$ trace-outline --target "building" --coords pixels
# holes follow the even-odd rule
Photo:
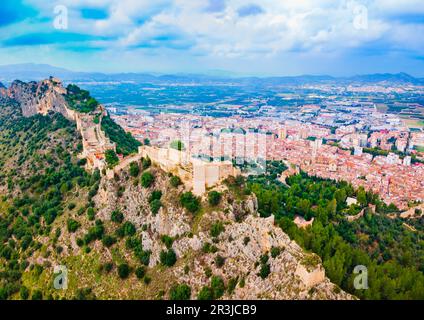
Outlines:
[[[363,148],[358,146],[357,145],[354,149],[354,155],[357,156],[362,156],[363,152]]]
[[[400,162],[400,160],[399,155],[393,153],[389,153],[387,157],[386,158],[386,163],[389,164],[399,164]]]
[[[406,166],[410,166],[411,164],[411,158],[410,156],[406,156],[403,160],[403,165]]]
[[[143,157],[148,157],[165,171],[170,172],[180,177],[184,184],[189,188],[193,188],[193,193],[199,196],[204,194],[207,188],[213,187],[218,184],[223,180],[230,176],[235,176],[241,173],[239,169],[234,167],[230,161],[206,161],[202,159],[191,157],[190,152],[176,150],[171,148],[162,148],[147,146],[141,146],[139,149],[139,154]]]

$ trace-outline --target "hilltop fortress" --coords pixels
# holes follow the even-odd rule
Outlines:
[[[59,79],[51,77],[49,79],[38,82],[30,82],[14,81],[8,89],[3,87],[0,94],[5,97],[13,99],[20,103],[23,115],[27,117],[38,114],[47,115],[51,112],[56,112],[60,113],[69,120],[75,122],[82,139],[82,151],[79,155],[79,159],[87,159],[86,170],[107,169],[105,155],[107,150],[116,150],[116,144],[110,140],[102,129],[102,120],[107,114],[105,108],[100,104],[90,112],[80,112],[72,108],[67,98],[68,92]],[[107,178],[113,177],[113,173],[124,169],[132,162],[148,157],[165,171],[170,172],[180,177],[184,184],[197,195],[202,195],[210,188],[218,184],[227,177],[240,174],[240,170],[234,167],[230,161],[206,161],[193,157],[190,152],[177,150],[172,148],[161,148],[149,146],[140,146],[137,154],[120,160],[120,163],[112,170],[107,170]]]
[[[165,171],[178,175],[187,186],[193,189],[193,193],[197,195],[201,195],[207,191],[205,190],[218,184],[223,180],[230,176],[235,176],[241,173],[239,169],[235,168],[230,161],[210,162],[191,157],[190,153],[185,151],[181,151],[171,148],[161,148],[146,146],[141,146],[138,151],[142,157],[148,157],[155,162]]]
[[[86,169],[91,170],[98,169],[102,170],[106,167],[105,154],[106,150],[116,150],[116,145],[110,141],[101,128],[101,123],[102,117],[106,115],[106,110],[102,105],[98,105],[96,109],[92,112],[88,113],[79,112],[70,108],[69,104],[66,100],[67,90],[59,79],[50,76],[50,78],[39,82],[30,82],[26,83],[18,80],[13,82],[8,89],[2,88],[0,95],[17,101],[21,106],[22,113],[26,118],[37,114],[46,115],[52,112],[56,112],[60,113],[69,120],[75,122],[78,130],[82,137],[83,150],[79,157],[87,159]]]
[[[126,158],[117,166],[113,169],[107,170],[107,178],[112,179],[115,173],[118,173],[128,167],[131,162],[139,161],[143,158],[149,158],[163,170],[171,173],[179,177],[188,189],[193,189],[194,194],[199,196],[204,194],[208,188],[214,187],[230,176],[237,176],[242,172],[229,161],[211,162],[192,157],[189,152],[181,151],[171,148],[162,148],[150,146],[140,146],[138,154]]]

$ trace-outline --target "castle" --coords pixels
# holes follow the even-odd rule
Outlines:
[[[191,157],[190,153],[170,148],[162,148],[147,146],[142,146],[138,148],[140,157],[148,157],[157,164],[164,170],[172,173],[180,177],[184,184],[190,188],[193,188],[193,193],[197,195],[203,195],[207,189],[212,187],[218,184],[229,176],[235,176],[241,173],[239,169],[234,167],[230,161],[211,162]]]

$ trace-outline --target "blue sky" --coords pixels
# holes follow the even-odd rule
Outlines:
[[[420,77],[424,77],[424,0],[296,0],[68,0],[54,1],[34,0],[2,0],[0,7],[0,64],[31,63],[46,63],[79,71],[121,72],[200,73],[227,71],[237,75],[289,75],[312,74],[348,75],[379,72],[407,72]],[[58,19],[66,17],[67,29],[56,28]]]

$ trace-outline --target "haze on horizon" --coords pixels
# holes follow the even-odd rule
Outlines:
[[[424,6],[422,0],[356,0],[331,1],[327,0],[304,0],[294,1],[258,0],[247,1],[237,0],[120,0],[67,0],[46,2],[41,0],[3,0],[0,6],[0,64],[43,63],[78,71],[94,71],[110,73],[125,72],[194,73],[228,72],[234,75],[281,75],[324,74],[339,76],[373,73],[392,73],[405,72],[418,77],[424,76]]]

